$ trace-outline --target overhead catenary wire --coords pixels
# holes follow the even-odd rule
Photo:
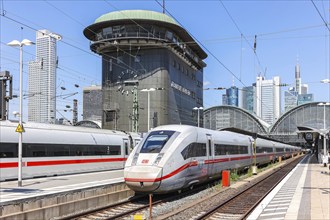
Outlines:
[[[43,0],[47,3],[60,12],[83,27],[85,27],[85,25],[80,22],[76,19],[71,16],[67,13],[62,10],[54,5],[47,0]],[[129,56],[134,58],[137,56],[135,56],[129,52],[126,51],[121,48],[117,45],[112,45],[114,46],[119,50],[123,52]],[[127,65],[128,69],[133,70],[131,71],[136,71],[136,70],[132,68],[128,63]],[[87,29],[96,35],[98,33],[96,33],[92,30],[87,27]],[[109,55],[103,53],[100,55],[106,56],[108,57]],[[142,68],[144,68],[142,64],[140,62],[139,65],[141,65]],[[117,60],[118,60],[118,58],[114,58]]]
[[[258,36],[260,36],[259,34]],[[135,55],[134,53],[133,55]]]
[[[245,87],[247,87],[245,83],[233,72],[216,56],[203,44],[193,35],[187,30],[188,33],[204,48],[219,64],[224,68],[235,78]],[[164,10],[170,15],[183,27],[185,26],[179,22],[167,9]],[[267,108],[269,108],[270,107],[261,101],[260,97],[255,97],[260,100],[261,104]],[[154,0],[160,5],[161,7],[161,4],[157,1],[159,0]]]
[[[257,35],[254,36],[254,40],[255,39],[253,47],[252,46],[249,41],[243,33],[234,19],[225,6],[222,0],[219,0],[219,1],[229,17],[234,24],[237,29],[240,33],[241,35],[245,40],[250,48],[250,49],[254,51],[254,55],[256,56],[259,66],[259,67],[262,71],[264,69],[262,68],[261,63],[256,50],[257,42],[256,40],[257,36]],[[264,74],[265,76],[265,71]]]
[[[99,56],[98,55],[91,52],[83,49],[77,46],[67,42],[65,40],[61,40],[60,42],[67,45],[72,47],[76,49],[91,55],[96,57],[99,58]],[[16,20],[12,18],[5,15],[2,15],[2,16],[11,21],[24,26],[28,28],[37,32],[39,32],[39,30],[33,27],[22,22]],[[120,63],[124,65],[121,65],[117,63],[113,63],[113,65],[114,65],[127,69],[135,70],[131,68],[130,69],[129,65],[121,61]],[[118,60],[118,58],[104,54],[101,54],[108,58],[115,58],[113,59]],[[103,56],[102,59],[104,59]]]
[[[319,10],[315,4],[313,0],[311,0],[311,1],[314,6],[314,7],[318,13],[320,17],[324,23],[324,24],[329,31],[330,33],[330,29],[329,25],[325,19],[324,19]]]

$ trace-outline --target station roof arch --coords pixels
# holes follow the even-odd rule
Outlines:
[[[204,127],[209,129],[218,130],[225,128],[232,127],[238,128],[244,130],[260,134],[267,134],[268,128],[270,125],[266,122],[254,115],[244,109],[233,106],[225,105],[220,106],[215,106],[204,110]]]
[[[300,105],[288,111],[281,116],[273,125],[270,129],[270,134],[292,134],[296,133],[299,127],[306,127],[313,128],[313,130],[318,129],[323,129],[325,125],[327,129],[329,129],[330,113],[330,106],[322,106],[318,105],[323,102],[313,102]],[[327,122],[328,125],[324,124]]]

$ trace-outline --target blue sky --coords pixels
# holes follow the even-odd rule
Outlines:
[[[300,62],[302,83],[309,84],[309,92],[314,94],[315,101],[330,101],[330,84],[321,84],[320,80],[328,78],[330,73],[329,69],[330,33],[321,17],[329,23],[330,1],[314,1],[315,7],[312,1],[237,1],[167,0],[166,5],[167,14],[171,15],[199,41],[209,57],[205,60],[207,66],[204,70],[204,88],[229,87],[234,84],[238,87],[248,86],[252,84],[258,74],[266,75],[267,80],[276,75],[281,77],[281,82],[293,85],[295,65]],[[21,40],[25,38],[35,41],[35,30],[46,29],[63,36],[63,40],[58,43],[59,68],[57,74],[57,88],[66,87],[65,91],[58,89],[58,95],[63,95],[78,92],[77,95],[65,99],[59,98],[57,102],[57,109],[65,116],[71,120],[71,114],[62,112],[67,104],[72,106],[72,99],[79,99],[79,116],[82,112],[82,88],[94,84],[101,84],[101,58],[89,50],[89,41],[83,36],[83,29],[94,22],[98,17],[106,13],[119,10],[142,9],[162,12],[162,1],[148,0],[143,1],[103,0],[86,1],[72,0],[63,1],[57,0],[41,1],[34,1],[0,0],[1,7],[0,36],[1,41],[0,54],[0,71],[9,70],[14,77],[14,93],[18,95],[19,85],[19,50],[5,45],[13,39]],[[221,96],[225,91],[207,90],[204,94],[204,108],[221,104]],[[24,47],[24,84],[23,89],[27,94],[27,62],[35,59],[35,47]],[[10,112],[18,110],[19,106],[18,99],[14,99],[10,106]],[[24,118],[27,119],[27,99],[24,99]],[[256,34],[257,38],[256,56],[253,51],[254,38]],[[80,84],[79,88],[75,88],[74,84]],[[281,93],[289,88],[283,87]]]

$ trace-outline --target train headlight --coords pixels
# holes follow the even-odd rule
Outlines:
[[[139,154],[137,153],[135,153],[135,154],[132,161],[132,166],[136,165],[138,158]]]
[[[165,153],[162,153],[158,154],[158,155],[156,159],[153,164],[154,165],[158,165],[158,164],[162,158],[164,154]]]

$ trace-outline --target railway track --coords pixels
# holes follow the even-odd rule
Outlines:
[[[301,161],[301,159],[296,159],[290,163],[275,172],[271,175],[264,178],[259,181],[246,189],[240,191],[236,194],[227,199],[213,208],[203,213],[201,213],[197,216],[192,218],[197,220],[206,219],[245,219],[270,191]]]
[[[139,196],[135,196],[128,200],[129,201],[124,201],[113,205],[101,208],[95,210],[91,210],[81,213],[75,215],[71,215],[65,218],[61,218],[61,220],[73,220],[71,219],[80,220],[94,220],[123,219],[131,219],[131,216],[136,213],[148,213],[149,215],[150,200],[148,195],[141,195]],[[174,201],[179,199],[196,193],[207,188],[209,185],[202,185],[188,191],[185,191],[179,194],[178,193],[174,193],[167,195],[153,195],[152,207],[156,208],[160,206],[164,203]]]
[[[135,196],[130,199],[116,204],[93,210],[89,210],[85,212],[74,215],[69,216],[66,218],[61,218],[61,220],[73,220],[71,219],[80,220],[92,220],[99,219],[97,220],[115,219],[135,213],[140,211],[149,207],[149,203],[147,197],[145,196]],[[154,202],[154,204],[157,204],[161,202],[161,200],[159,200]]]

